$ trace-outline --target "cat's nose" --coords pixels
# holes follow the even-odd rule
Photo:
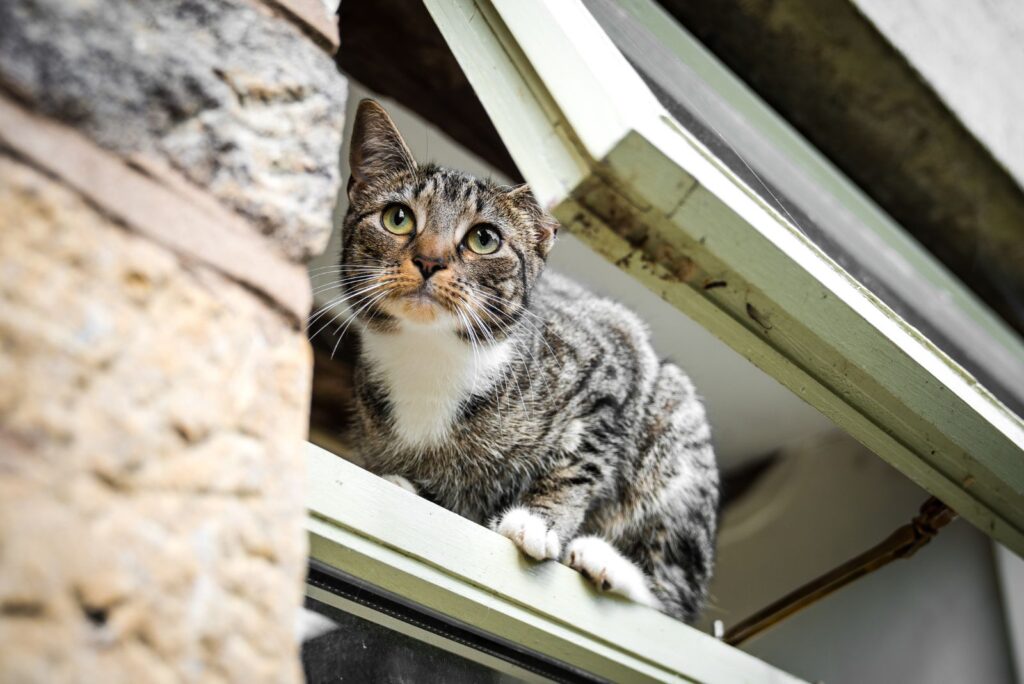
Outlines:
[[[412,260],[422,274],[424,280],[429,279],[434,273],[447,267],[446,262],[441,259],[420,256],[416,256]]]

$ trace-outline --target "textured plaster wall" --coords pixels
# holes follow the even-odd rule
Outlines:
[[[118,219],[116,208],[75,191],[76,184],[49,172],[48,159],[25,157],[8,118],[0,120],[0,180],[0,682],[296,682],[301,676],[293,630],[305,573],[303,441],[307,431],[311,354],[299,320],[265,293],[239,284],[212,265],[153,239],[160,226],[141,230]],[[195,195],[178,193],[180,203],[218,203],[242,218],[286,272],[323,247],[339,182],[336,164],[347,91],[329,55],[280,15],[254,1],[17,1],[0,3],[0,99],[76,130],[123,158],[111,179],[137,173],[154,183],[191,183]],[[218,234],[215,220],[204,237],[228,252],[239,238]],[[132,162],[140,156],[162,163],[171,176],[153,176]],[[108,174],[112,169],[78,168],[75,173]]]

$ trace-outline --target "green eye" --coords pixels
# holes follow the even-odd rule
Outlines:
[[[486,224],[482,224],[472,228],[466,236],[465,243],[472,251],[478,254],[485,255],[493,253],[498,250],[501,245],[501,237],[498,231],[494,228]]]
[[[383,212],[381,216],[382,225],[390,232],[399,235],[406,235],[412,233],[415,227],[415,221],[412,211],[404,205],[400,204],[390,204]]]

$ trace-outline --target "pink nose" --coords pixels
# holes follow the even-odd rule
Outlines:
[[[445,260],[420,256],[413,257],[413,262],[417,267],[421,273],[424,280],[429,279],[433,274],[442,269],[446,268]]]

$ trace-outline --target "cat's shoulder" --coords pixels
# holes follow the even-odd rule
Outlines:
[[[584,317],[593,322],[612,324],[630,329],[643,336],[647,336],[647,326],[634,312],[625,305],[609,297],[598,294],[572,279],[560,273],[547,269],[539,278],[534,289],[535,296],[541,307],[571,318]]]
[[[563,300],[567,298],[596,298],[596,295],[574,280],[547,267],[536,281],[533,291],[534,297]]]

